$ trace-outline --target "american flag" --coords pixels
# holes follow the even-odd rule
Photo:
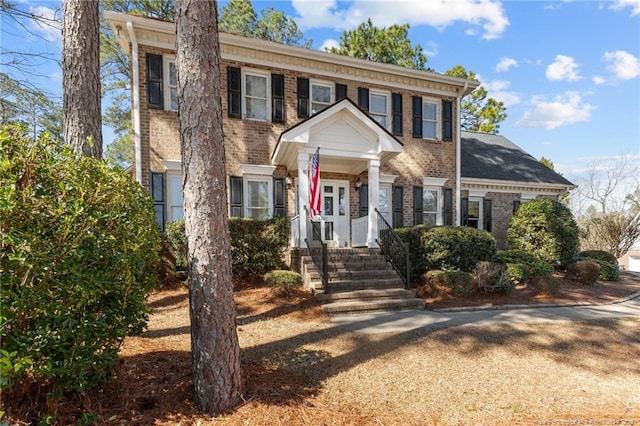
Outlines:
[[[319,172],[320,174],[319,165],[319,146],[315,153],[309,162],[308,170],[309,190],[309,196],[310,202],[309,204],[311,219],[321,214],[321,198],[320,193]]]

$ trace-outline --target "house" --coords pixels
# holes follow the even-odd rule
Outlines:
[[[618,259],[618,264],[625,270],[633,272],[640,272],[640,239],[639,237],[630,248],[623,256]],[[639,220],[640,213],[635,217],[635,220]]]
[[[394,228],[422,223],[437,225],[468,225],[493,232],[500,246],[505,246],[506,224],[517,203],[538,197],[557,197],[574,187],[570,182],[548,169],[502,136],[460,131],[460,100],[478,87],[479,82],[296,47],[225,33],[220,33],[223,125],[230,215],[261,219],[283,214],[292,220],[291,248],[305,248],[305,240],[323,239],[330,247],[377,247],[379,214]],[[105,16],[132,64],[132,107],[135,153],[134,167],[136,179],[149,189],[153,196],[160,226],[182,217],[181,164],[178,128],[174,24],[154,19],[106,11]],[[309,160],[319,148],[321,221],[309,217]]]

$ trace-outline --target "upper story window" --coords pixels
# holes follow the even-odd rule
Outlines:
[[[419,96],[412,97],[413,119],[413,137],[434,140],[440,140],[449,141],[453,140],[453,102],[444,100],[443,101]]]
[[[384,92],[379,92],[371,90],[369,96],[369,112],[372,117],[385,128],[388,128],[389,118],[389,94]]]
[[[317,113],[321,111],[329,106],[333,103],[333,88],[331,84],[323,82],[316,81],[310,80],[310,109],[312,115]]]
[[[172,111],[178,111],[177,79],[175,61],[175,57],[163,56],[163,68],[164,74],[163,78],[164,84],[164,101],[165,109]]]
[[[264,121],[268,121],[270,116],[270,104],[269,100],[270,87],[269,74],[263,72],[252,70],[243,70],[242,77],[243,106],[244,118]]]
[[[422,137],[425,139],[439,139],[438,124],[438,104],[434,101],[427,99],[423,99],[422,106]]]

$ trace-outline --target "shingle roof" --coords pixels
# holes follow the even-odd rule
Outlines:
[[[562,176],[547,167],[502,135],[462,131],[461,136],[461,174],[463,178],[473,178],[524,182],[557,184],[573,186],[573,184]]]

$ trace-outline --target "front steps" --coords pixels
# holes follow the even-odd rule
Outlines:
[[[305,288],[315,293],[316,297],[322,304],[327,313],[360,312],[378,310],[413,310],[424,309],[424,301],[415,297],[415,292],[404,288],[404,284],[392,267],[378,249],[352,249],[328,249],[328,288],[323,287],[320,272],[309,255],[303,255],[301,259],[301,273],[303,277]],[[317,255],[321,259],[321,249],[313,249]]]

